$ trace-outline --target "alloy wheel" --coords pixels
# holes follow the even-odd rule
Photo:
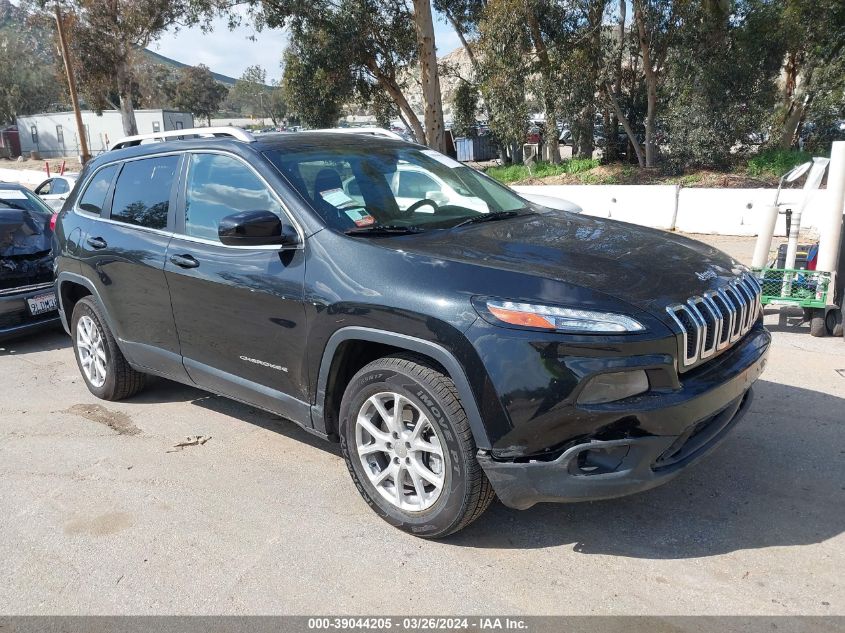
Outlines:
[[[443,444],[438,430],[419,407],[407,398],[397,393],[382,392],[369,397],[362,406],[357,416],[355,434],[357,453],[369,480],[382,497],[402,511],[419,512],[426,510],[435,504],[441,495],[445,481],[445,468]]]
[[[106,368],[106,357],[104,341],[100,331],[91,317],[84,315],[79,320],[77,324],[76,341],[77,351],[82,369],[89,382],[96,388],[102,387],[105,382],[107,373]]]

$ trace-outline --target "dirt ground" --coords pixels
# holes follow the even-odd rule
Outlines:
[[[79,172],[82,166],[77,157],[67,157],[65,158],[53,158],[37,160],[33,160],[29,159],[21,160],[0,159],[0,168],[11,169],[22,169],[44,171],[46,175],[45,163],[49,163],[50,169],[52,174],[58,174],[61,168],[62,162],[65,161],[65,170],[68,172]]]
[[[521,513],[496,503],[475,524],[449,539],[431,543],[397,531],[376,517],[357,493],[336,446],[311,437],[291,423],[235,402],[162,380],[126,402],[101,402],[88,393],[79,375],[68,336],[51,333],[0,344],[0,612],[8,614],[587,614],[682,614],[845,615],[845,341],[812,338],[796,313],[768,310],[765,319],[775,339],[749,414],[714,453],[663,487],[624,499],[567,505],[542,504]],[[747,262],[753,249],[753,239],[702,237]],[[209,439],[174,450],[176,444],[199,435]]]

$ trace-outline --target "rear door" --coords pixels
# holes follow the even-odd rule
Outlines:
[[[221,244],[217,236],[219,221],[226,216],[240,211],[269,210],[279,215],[287,223],[294,224],[278,197],[259,174],[242,159],[229,154],[210,152],[194,152],[187,159],[176,234],[169,246],[165,266],[185,368],[192,379],[201,386],[301,421],[308,419],[307,379],[305,375],[305,312],[303,303],[305,260],[303,247],[284,251],[277,247],[234,247]]]
[[[181,154],[167,154],[124,161],[102,204],[99,219],[92,220],[86,237],[80,245],[83,274],[94,282],[116,334],[122,340],[122,349],[132,362],[178,379],[185,377],[164,269],[165,256],[174,222],[173,213]],[[79,206],[82,212],[91,212],[97,205],[87,207],[88,190],[81,195]],[[95,176],[91,183],[102,187]]]

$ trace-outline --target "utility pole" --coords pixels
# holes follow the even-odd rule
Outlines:
[[[89,153],[87,139],[78,100],[75,80],[70,55],[65,36],[63,18],[57,1],[54,8],[61,51],[63,62],[65,67],[71,101],[75,116],[78,137],[80,146],[81,161],[84,165],[91,157]]]

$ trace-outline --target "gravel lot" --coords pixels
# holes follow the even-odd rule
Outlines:
[[[370,511],[353,487],[338,450],[276,417],[194,389],[160,380],[130,402],[103,403],[89,394],[77,372],[68,338],[59,332],[0,344],[0,562],[0,611],[6,614],[481,614],[845,614],[845,342],[834,339],[812,339],[796,317],[770,311],[765,318],[776,339],[751,412],[719,450],[663,488],[620,500],[572,505],[541,505],[520,513],[496,503],[479,522],[446,541],[424,542],[387,526]],[[747,261],[754,242],[740,238],[705,238]],[[212,436],[208,443],[171,452],[188,435]]]

